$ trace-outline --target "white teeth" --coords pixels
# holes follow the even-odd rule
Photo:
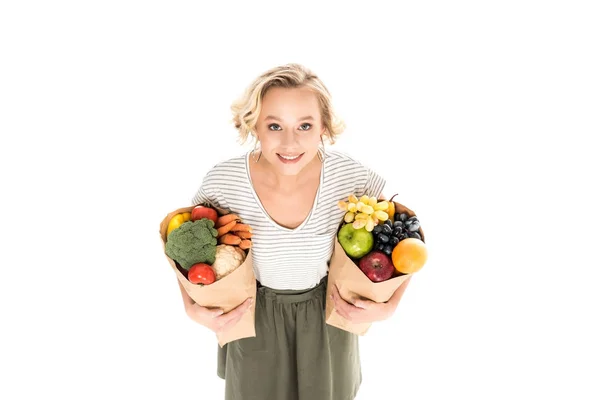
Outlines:
[[[293,160],[299,157],[300,155],[292,157],[290,157],[281,155],[279,156],[287,160]]]

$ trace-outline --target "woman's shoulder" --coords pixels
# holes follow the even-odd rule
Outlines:
[[[366,173],[369,169],[368,165],[348,152],[337,149],[331,149],[326,152],[327,162],[328,160],[328,165],[331,169],[338,170],[347,171],[351,170],[355,173],[358,169]]]
[[[367,194],[371,196],[379,196],[384,187],[386,182],[384,177],[377,172],[366,162],[360,160],[347,152],[335,149],[327,152],[328,161],[327,162],[327,175],[331,177],[330,185],[342,188],[346,193],[354,193],[358,195]],[[343,187],[341,183],[347,184]]]
[[[245,157],[245,153],[230,157],[222,158],[215,162],[209,167],[204,169],[199,187],[193,199],[193,204],[199,204],[205,202],[209,203],[218,208],[227,209],[232,192],[239,195],[247,185]]]
[[[206,173],[206,177],[214,179],[217,178],[222,179],[226,179],[229,177],[239,175],[244,175],[246,172],[246,157],[247,153],[243,153],[245,154],[240,154],[230,157],[220,159],[211,166]]]

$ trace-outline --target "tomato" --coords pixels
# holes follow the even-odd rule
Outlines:
[[[216,224],[218,218],[218,214],[216,210],[210,207],[206,207],[201,205],[199,205],[192,209],[191,214],[191,220],[194,221],[198,220],[202,218],[207,218],[211,220]]]
[[[199,284],[208,285],[216,281],[216,279],[214,271],[210,265],[203,263],[196,263],[189,268],[188,275],[188,279],[191,283],[195,284]]]

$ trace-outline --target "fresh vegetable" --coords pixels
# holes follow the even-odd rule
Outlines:
[[[224,235],[232,229],[237,223],[238,222],[234,220],[224,225],[217,229],[217,236],[219,237]]]
[[[218,244],[232,245],[237,246],[242,250],[246,250],[250,248],[252,244],[251,240],[252,236],[252,228],[247,224],[242,223],[240,218],[237,214],[229,213],[219,217],[215,226],[217,229]]]
[[[233,233],[242,239],[251,239],[252,237],[252,233],[248,231],[236,231]]]
[[[218,242],[219,244],[238,245],[241,243],[242,239],[238,236],[231,233],[228,233],[220,237],[218,237]]]
[[[170,220],[167,229],[167,236],[174,230],[178,228],[182,224],[187,221],[191,220],[191,213],[189,212],[185,212],[176,215]]]
[[[240,221],[240,217],[238,215],[231,213],[227,214],[219,217],[215,225],[217,229],[233,221]]]
[[[249,225],[241,223],[236,223],[231,229],[231,231],[235,232],[242,231],[248,232],[252,232],[252,228]]]
[[[210,265],[203,263],[196,263],[189,269],[188,274],[188,279],[191,283],[196,284],[208,285],[215,282],[216,278],[214,271]]]
[[[244,250],[249,249],[252,245],[252,244],[251,240],[247,239],[243,239],[238,246],[239,246],[239,248]]]
[[[243,263],[245,259],[245,254],[237,250],[235,246],[222,244],[217,246],[216,255],[216,260],[212,265],[217,281],[231,273]]]
[[[198,205],[192,209],[191,214],[191,220],[194,221],[204,218],[210,219],[216,224],[218,217],[217,211],[214,208],[201,205]]]
[[[184,222],[168,236],[165,247],[165,251],[168,256],[179,263],[184,270],[189,270],[191,266],[197,263],[206,263],[211,265],[215,262],[217,241],[217,231],[212,220],[205,218],[199,220]]]

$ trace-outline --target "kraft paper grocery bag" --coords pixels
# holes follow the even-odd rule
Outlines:
[[[360,269],[350,257],[348,257],[336,237],[332,257],[330,262],[326,302],[326,323],[330,325],[361,336],[366,334],[373,323],[353,323],[344,318],[334,310],[334,304],[330,297],[333,292],[334,284],[338,289],[341,297],[352,304],[355,299],[368,299],[380,303],[388,301],[399,287],[415,273],[397,276],[382,282],[372,282]],[[399,203],[394,202],[397,213],[406,213],[410,216],[415,216],[414,212]],[[419,232],[424,242],[424,234],[420,227]]]
[[[215,307],[222,308],[225,314],[245,301],[249,297],[256,298],[256,281],[252,261],[252,248],[250,248],[243,263],[235,271],[209,285],[198,285],[190,283],[185,274],[187,272],[172,259],[165,254],[175,274],[189,296],[197,303],[202,306],[211,308]],[[226,332],[217,334],[218,343],[222,347],[227,343],[243,338],[256,336],[255,325],[255,308],[256,300],[251,307],[243,316],[237,324]],[[178,209],[168,214],[160,224],[160,234],[163,244],[163,252],[166,245],[166,233],[169,222],[172,217],[183,212],[191,212],[194,206]],[[219,215],[223,215],[223,210],[218,210]]]

